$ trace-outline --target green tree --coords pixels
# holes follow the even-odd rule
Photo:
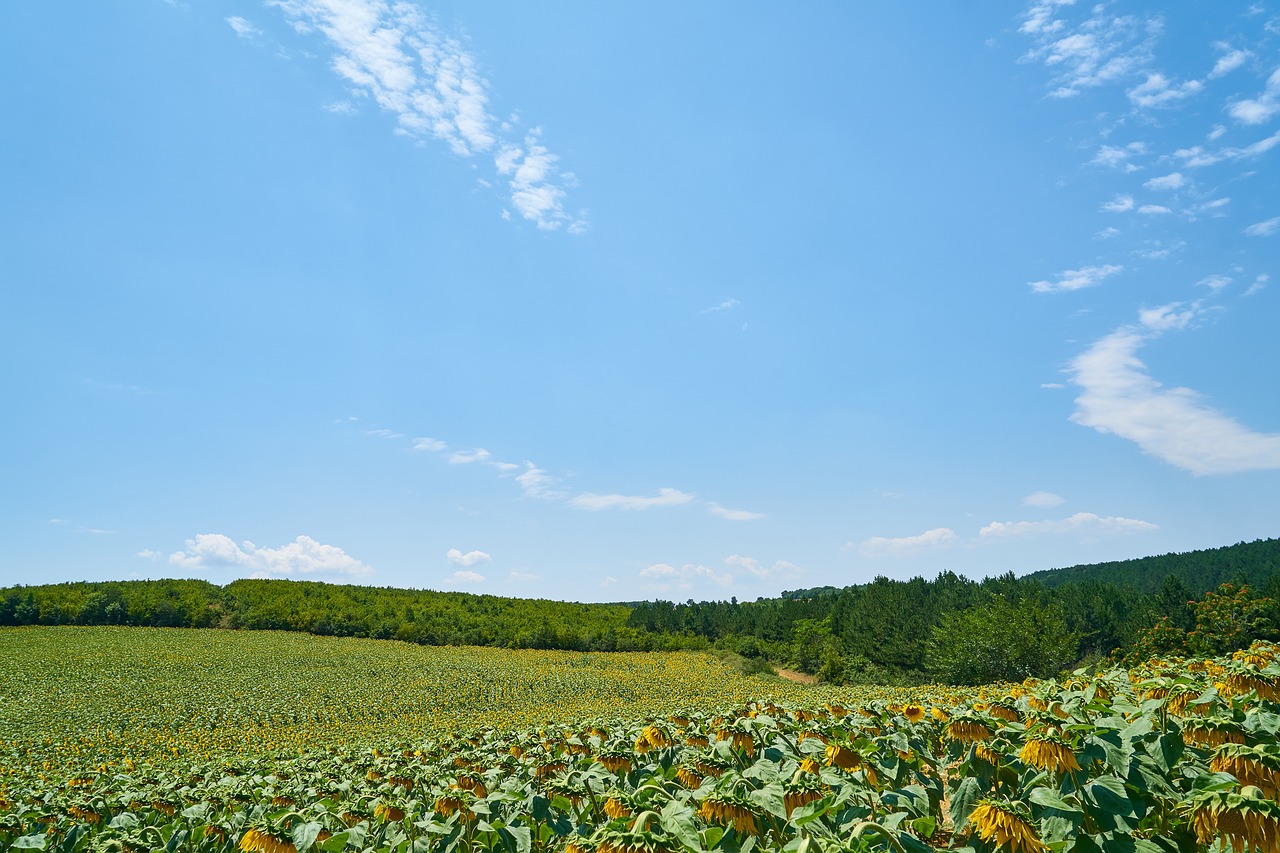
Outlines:
[[[1003,680],[1015,681],[1054,674],[1076,660],[1080,636],[1070,631],[1058,607],[1027,598],[1014,602],[1001,595],[993,595],[989,602],[946,614],[934,629],[926,647],[926,668],[934,678],[952,684],[980,684]]]

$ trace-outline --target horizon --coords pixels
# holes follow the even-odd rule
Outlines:
[[[997,576],[1206,549],[1276,536],[1280,467],[1276,272],[1280,255],[1280,5],[1169,9],[1156,2],[1041,0],[976,8],[815,7],[500,5],[352,0],[247,0],[210,9],[174,0],[70,8],[20,2],[0,8],[0,63],[17,84],[0,94],[7,117],[0,302],[11,412],[1,432],[0,585],[159,578],[181,571],[219,585],[253,576],[583,602],[756,599],[794,590],[936,575]]]

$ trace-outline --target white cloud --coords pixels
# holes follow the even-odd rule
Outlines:
[[[1280,131],[1242,148],[1229,147],[1214,151],[1207,150],[1200,146],[1196,146],[1175,150],[1172,156],[1182,161],[1183,168],[1197,168],[1210,166],[1226,160],[1242,160],[1258,157],[1280,144]]]
[[[491,562],[491,555],[485,552],[476,550],[465,553],[456,548],[447,550],[446,557],[449,563],[460,566],[469,567],[482,563],[486,563]]]
[[[163,556],[161,552],[153,549],[144,549],[137,552],[137,556],[144,559],[155,560]]]
[[[1150,204],[1146,204],[1138,208],[1138,213],[1146,215],[1160,215],[1172,213],[1171,209],[1165,206]]]
[[[1052,382],[1054,383],[1041,383],[1039,387],[1042,389],[1048,389],[1055,390],[1062,389],[1066,387],[1064,384],[1060,383]]]
[[[66,525],[70,523],[68,520],[59,518],[52,518],[48,520],[48,524],[57,525]]]
[[[1145,344],[1167,330],[1185,328],[1198,313],[1196,305],[1180,310],[1179,304],[1143,311],[1139,325],[1125,326],[1100,339],[1071,362],[1072,383],[1081,388],[1072,422],[1135,442],[1145,453],[1197,475],[1220,474],[1280,468],[1280,435],[1255,432],[1205,403],[1197,392],[1186,388],[1167,388],[1151,376],[1136,354]]]
[[[726,508],[715,502],[708,502],[709,510],[712,514],[723,519],[734,521],[747,521],[764,519],[766,514],[744,510],[737,510]]]
[[[1157,525],[1145,521],[1117,516],[1101,517],[1093,513],[1081,512],[1064,519],[1029,522],[992,522],[980,529],[979,535],[983,537],[1009,537],[1048,534],[1081,533],[1089,535],[1152,531],[1158,529]]]
[[[187,541],[185,550],[173,552],[169,557],[169,564],[186,569],[239,568],[266,576],[283,576],[325,574],[364,575],[372,573],[372,568],[347,554],[337,546],[323,544],[305,535],[298,536],[295,541],[278,548],[259,547],[248,541],[239,544],[223,534],[199,534]]]
[[[436,439],[426,437],[414,438],[413,450],[418,451],[440,452],[448,448],[446,443]]]
[[[456,451],[450,454],[448,458],[449,463],[454,464],[467,464],[475,462],[488,463],[492,458],[490,452],[482,448],[476,448],[472,450],[460,451]]]
[[[391,440],[396,439],[403,438],[404,435],[389,429],[375,429],[373,430],[366,430],[364,434],[367,436]]]
[[[263,32],[244,18],[239,16],[232,16],[225,18],[226,23],[232,28],[239,37],[246,38],[250,38],[259,35]]]
[[[1225,134],[1227,132],[1225,126],[1221,125],[1215,125],[1213,129],[1207,134],[1207,139],[1211,141],[1215,141]]]
[[[521,143],[500,138],[512,128],[489,113],[489,83],[482,75],[478,63],[458,39],[446,34],[413,2],[377,0],[267,0],[268,4],[281,9],[299,33],[320,32],[333,48],[333,71],[397,119],[397,132],[412,137],[432,137],[445,143],[455,155],[466,157],[494,151],[498,173],[510,176],[510,203],[523,217],[541,229],[554,230],[565,224],[572,233],[585,231],[585,221],[564,212],[565,186],[573,183],[572,176],[555,170],[559,158],[538,141],[538,131],[526,135]]]
[[[740,305],[740,302],[735,298],[729,298],[716,305],[705,309],[700,313],[704,314],[731,309]]]
[[[1113,168],[1122,168],[1127,172],[1137,171],[1140,167],[1128,161],[1133,157],[1146,153],[1147,147],[1143,142],[1133,142],[1123,147],[1106,145],[1101,146],[1089,164]]]
[[[724,557],[724,564],[744,570],[753,577],[760,580],[784,576],[790,577],[801,573],[801,568],[787,561],[781,560],[776,561],[770,566],[762,566],[757,559],[735,554]]]
[[[1225,53],[1216,62],[1213,68],[1209,73],[1209,78],[1214,79],[1224,76],[1242,66],[1252,55],[1250,51],[1242,49],[1232,49],[1226,43],[1218,42],[1214,46]]]
[[[1114,227],[1109,226],[1095,233],[1095,237],[1099,239],[1111,239],[1121,234],[1120,230]]]
[[[1208,287],[1212,292],[1216,293],[1232,283],[1233,279],[1229,276],[1222,274],[1214,274],[1201,279],[1197,283],[1198,285]]]
[[[1050,508],[1058,506],[1065,502],[1061,496],[1047,491],[1037,491],[1024,497],[1022,503],[1027,506],[1043,508]]]
[[[934,528],[917,535],[897,538],[873,537],[864,540],[858,547],[859,553],[866,557],[905,557],[930,549],[941,547],[955,542],[959,537],[951,528]]]
[[[343,100],[322,105],[325,110],[336,115],[353,115],[358,112],[358,108],[351,101]]]
[[[577,508],[595,511],[608,509],[639,510],[676,506],[686,504],[693,500],[693,495],[671,488],[660,488],[657,495],[651,497],[614,494],[605,494],[583,493],[571,499],[569,504]]]
[[[1242,123],[1252,125],[1264,123],[1280,112],[1280,68],[1276,68],[1268,79],[1264,91],[1255,98],[1237,101],[1230,105],[1228,111],[1231,116]]]
[[[1123,271],[1123,265],[1109,265],[1083,267],[1075,270],[1066,270],[1060,273],[1057,280],[1052,282],[1045,280],[1027,283],[1035,293],[1051,293],[1072,291],[1095,286],[1101,283],[1107,277]]]
[[[1254,282],[1242,293],[1241,297],[1250,297],[1262,291],[1266,287],[1270,277],[1268,274],[1261,274],[1256,277]]]
[[[1159,191],[1180,189],[1186,184],[1186,178],[1179,172],[1176,171],[1167,175],[1150,179],[1143,184],[1146,188]]]
[[[1244,229],[1244,235],[1256,237],[1262,237],[1271,236],[1280,231],[1280,217],[1273,217],[1273,218],[1253,224]]]
[[[508,576],[510,580],[520,582],[535,582],[541,580],[541,576],[537,574],[517,571],[511,571]]]
[[[459,570],[443,580],[444,585],[463,585],[480,584],[486,582],[486,577],[478,572],[467,570]]]
[[[1157,72],[1148,74],[1146,81],[1127,91],[1129,99],[1136,105],[1143,108],[1158,108],[1169,107],[1186,98],[1195,95],[1203,89],[1203,85],[1200,81],[1192,80],[1176,85],[1162,74]]]
[[[1112,201],[1103,203],[1100,209],[1106,212],[1110,212],[1117,213],[1131,211],[1134,207],[1134,200],[1132,196],[1120,194],[1116,196]]]
[[[1045,0],[1034,4],[1024,17],[1020,32],[1031,37],[1036,44],[1020,61],[1041,61],[1050,74],[1050,97],[1067,98],[1077,96],[1085,89],[1118,82],[1132,77],[1151,61],[1150,43],[1159,26],[1158,19],[1111,15],[1103,6],[1081,7],[1090,17],[1077,23],[1058,16],[1059,10],[1074,3]]]
[[[548,475],[546,471],[537,467],[531,462],[525,461],[526,470],[515,478],[527,497],[546,499],[555,499],[564,497],[564,492],[553,488],[559,481],[555,478]]]
[[[684,564],[679,567],[664,563],[647,566],[639,572],[639,576],[660,590],[677,589],[686,590],[698,585],[704,585],[708,582],[723,589],[733,584],[733,576],[728,572],[719,572],[711,568],[698,564]]]

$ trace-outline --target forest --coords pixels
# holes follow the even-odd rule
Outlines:
[[[932,580],[877,578],[866,584],[795,591],[750,602],[729,601],[584,604],[448,592],[340,585],[303,581],[242,579],[221,587],[200,579],[86,582],[0,588],[0,625],[117,625],[299,631],[314,634],[400,640],[425,645],[460,645],[588,651],[717,650],[751,672],[784,665],[834,683],[919,684],[930,680],[968,684],[1049,674],[1106,657],[1119,659],[1138,650],[1151,654],[1199,645],[1209,654],[1280,636],[1280,538],[1215,549],[1034,573],[1020,578],[1011,573],[978,581],[945,571]]]

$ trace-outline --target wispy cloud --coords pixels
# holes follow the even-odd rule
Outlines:
[[[1198,305],[1173,304],[1143,311],[1137,324],[1124,326],[1094,343],[1070,363],[1071,381],[1082,390],[1070,419],[1078,424],[1135,442],[1144,452],[1196,475],[1219,474],[1280,468],[1280,435],[1254,432],[1206,403],[1196,391],[1182,387],[1167,388],[1149,374],[1145,365],[1136,356],[1143,346],[1166,331],[1186,328],[1200,313]]]
[[[1211,79],[1216,79],[1224,76],[1244,65],[1252,55],[1250,51],[1243,49],[1232,49],[1228,43],[1222,42],[1217,42],[1214,47],[1223,53],[1207,76]]]
[[[152,549],[144,549],[139,551],[138,551],[136,555],[141,558],[151,560],[156,560],[163,556],[162,552]]]
[[[1103,203],[1100,209],[1106,212],[1119,213],[1130,211],[1134,208],[1134,200],[1132,196],[1122,194],[1115,197],[1112,201]]]
[[[368,436],[373,437],[390,440],[399,439],[404,437],[404,435],[389,429],[375,429],[371,430],[366,430],[364,434]]]
[[[512,570],[508,576],[509,580],[524,583],[536,582],[542,579],[539,574]]]
[[[1255,237],[1265,237],[1275,235],[1280,229],[1280,217],[1275,217],[1255,223],[1245,228],[1243,233],[1248,236]]]
[[[686,504],[695,499],[693,495],[671,488],[660,488],[656,496],[636,496],[617,494],[606,494],[584,493],[576,496],[569,501],[570,505],[582,509],[596,511],[609,509],[630,510],[642,510],[669,507]]]
[[[1265,289],[1270,278],[1269,274],[1261,274],[1256,277],[1254,282],[1241,294],[1241,298],[1253,296]]]
[[[901,557],[910,556],[920,552],[945,546],[953,543],[959,538],[953,529],[947,528],[935,528],[913,536],[893,538],[887,537],[871,537],[860,543],[858,547],[859,553],[865,557]]]
[[[1166,175],[1150,179],[1143,184],[1146,188],[1157,191],[1176,190],[1181,188],[1186,184],[1186,180],[1182,173],[1176,171]]]
[[[1099,285],[1106,278],[1124,270],[1122,265],[1107,265],[1083,267],[1079,269],[1062,271],[1058,276],[1056,281],[1049,281],[1045,280],[1027,283],[1029,287],[1036,293],[1053,293],[1078,290]]]
[[[262,31],[244,18],[239,16],[231,16],[224,19],[226,23],[233,29],[238,36],[249,39],[262,34]]]
[[[1131,102],[1141,108],[1161,108],[1173,106],[1178,102],[1194,95],[1203,90],[1204,84],[1197,80],[1188,80],[1179,84],[1172,81],[1162,74],[1157,72],[1148,74],[1144,82],[1128,90],[1127,94]]]
[[[491,555],[483,551],[475,550],[465,553],[456,548],[452,548],[447,551],[446,556],[448,562],[454,565],[466,567],[470,567],[482,563],[487,563],[491,562]]]
[[[426,437],[414,438],[413,450],[417,451],[438,452],[444,451],[448,447],[445,442],[435,439]]]
[[[1147,146],[1142,142],[1132,142],[1122,147],[1118,146],[1102,145],[1089,164],[1113,168],[1120,168],[1127,172],[1137,171],[1142,168],[1131,162],[1131,158],[1147,153]]]
[[[1037,521],[1003,522],[995,521],[981,528],[978,534],[982,537],[1016,537],[1046,534],[1062,534],[1077,533],[1094,535],[1153,531],[1159,529],[1157,525],[1146,521],[1118,516],[1102,517],[1092,513],[1081,512],[1064,519]]]
[[[460,41],[437,26],[415,3],[380,0],[268,0],[268,4],[281,10],[300,34],[320,33],[333,49],[332,68],[359,93],[396,117],[399,134],[440,139],[457,156],[492,155],[496,173],[509,179],[509,203],[522,218],[545,230],[565,229],[576,234],[586,229],[584,216],[571,214],[565,210],[566,186],[572,185],[574,176],[558,170],[558,158],[540,142],[540,129],[512,139],[510,123],[499,122],[490,111],[490,88],[475,58]]]
[[[1216,150],[1208,150],[1201,146],[1195,146],[1174,150],[1172,157],[1182,161],[1183,168],[1200,168],[1214,165],[1221,162],[1231,160],[1247,160],[1261,156],[1280,144],[1280,131],[1244,147],[1227,147]]]
[[[1262,124],[1280,112],[1280,68],[1277,68],[1269,77],[1262,93],[1253,98],[1239,100],[1231,104],[1228,111],[1231,116],[1242,123],[1250,125]]]
[[[794,577],[802,572],[801,568],[785,560],[778,560],[768,566],[763,565],[755,558],[734,554],[723,558],[725,564],[742,570],[755,579],[762,580],[783,577]]]
[[[1172,210],[1166,206],[1153,204],[1146,204],[1139,207],[1137,213],[1144,215],[1163,215],[1172,213]]]
[[[1022,503],[1027,506],[1042,508],[1050,508],[1058,506],[1065,502],[1061,496],[1047,491],[1037,491],[1024,497]]]
[[[443,580],[443,584],[451,586],[458,585],[475,585],[485,583],[487,579],[483,574],[470,570],[460,570],[455,572]]]
[[[238,544],[223,534],[199,534],[186,541],[186,549],[173,552],[168,560],[172,566],[196,570],[222,568],[243,569],[259,576],[336,575],[366,575],[372,573],[373,569],[336,546],[323,544],[305,535],[298,536],[296,540],[279,548],[260,547],[249,541]]]
[[[1159,30],[1159,19],[1112,15],[1102,6],[1082,7],[1088,17],[1080,21],[1072,20],[1069,8],[1074,3],[1055,0],[1034,3],[1024,16],[1020,32],[1032,38],[1034,45],[1022,58],[1022,62],[1039,61],[1050,73],[1050,98],[1073,98],[1085,90],[1130,79],[1152,61],[1151,44]]]
[[[704,309],[701,313],[703,314],[727,310],[731,309],[740,305],[740,302],[735,298],[728,298],[716,305]]]
[[[751,511],[730,509],[722,506],[718,503],[713,501],[708,503],[708,508],[711,513],[720,518],[732,521],[749,521],[762,519],[766,517],[765,514]]]
[[[718,571],[703,565],[686,563],[678,567],[667,563],[657,563],[649,566],[639,572],[639,577],[647,581],[658,590],[678,589],[685,590],[709,583],[721,588],[726,588],[732,585],[734,579],[731,573],[724,571]]]

